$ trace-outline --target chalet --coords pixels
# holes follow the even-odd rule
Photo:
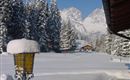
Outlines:
[[[93,51],[93,49],[92,45],[88,44],[80,48],[80,51],[84,51],[89,52]]]

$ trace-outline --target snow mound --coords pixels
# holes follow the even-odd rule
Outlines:
[[[2,55],[6,55],[5,56],[9,54],[6,52],[2,52],[1,56]]]
[[[13,80],[12,76],[4,74],[0,75],[0,80]]]
[[[117,80],[117,78],[112,76],[110,76],[104,73],[96,73],[98,74],[94,73],[92,74],[88,74],[87,77],[88,80]]]
[[[18,40],[13,40],[8,43],[7,48],[7,52],[11,54],[25,53],[35,53],[40,52],[39,49],[40,51],[39,46],[37,42],[33,40],[21,39],[16,39]]]

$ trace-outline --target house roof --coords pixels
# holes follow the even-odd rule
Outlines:
[[[130,29],[130,8],[129,10],[130,6],[130,0],[102,0],[104,8],[106,19],[108,27],[108,31],[110,32],[126,38],[129,38],[121,34],[118,34],[119,31],[123,31],[127,29]]]

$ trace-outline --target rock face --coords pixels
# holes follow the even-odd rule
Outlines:
[[[8,43],[7,48],[7,52],[11,54],[25,53],[35,53],[40,52],[38,43],[36,41],[24,39],[16,39],[18,40],[13,40]]]

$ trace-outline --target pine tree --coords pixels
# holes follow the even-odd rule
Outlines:
[[[70,26],[69,30],[70,28],[70,33],[69,31],[68,36],[70,36],[70,38],[69,41],[70,39],[71,50],[75,50],[76,46],[76,39],[78,38],[76,30],[74,26],[70,20],[69,18],[68,26]]]
[[[114,55],[121,56],[129,56],[130,54],[129,50],[130,52],[130,41],[124,38],[117,36],[115,36],[114,43],[113,42],[114,49],[112,50]],[[125,30],[127,31],[122,31],[121,33],[129,37],[130,37],[130,30]]]
[[[109,33],[107,33],[106,38],[105,45],[106,43],[105,47],[106,45],[106,52],[109,54],[111,54],[112,44],[112,35]]]
[[[121,46],[121,50],[122,48],[121,53],[123,53],[118,55],[122,56],[127,57],[125,56],[130,56],[130,40],[122,38],[122,39],[121,43],[122,41]],[[124,34],[129,37],[130,37],[130,29],[125,31],[124,31],[123,35]]]
[[[130,41],[119,36],[110,34],[108,36],[107,34],[106,43],[105,41],[106,47],[106,52],[113,55],[122,56],[129,56],[130,54],[129,50],[130,51],[129,45],[130,47]],[[122,31],[123,34],[127,36],[130,36],[129,32],[130,32],[129,30],[125,30],[127,31]]]
[[[60,46],[60,35],[61,21],[60,13],[58,9],[56,4],[56,0],[51,0],[50,13],[48,21],[48,26],[47,31],[49,38],[48,42],[50,43],[48,44],[52,50],[56,51],[54,52],[59,52]]]
[[[24,15],[24,5],[22,0],[12,0],[11,4],[12,8],[12,12],[11,16],[12,14],[11,19],[11,24],[8,24],[8,36],[9,36],[13,39],[18,39],[23,38],[24,28],[24,18],[25,20]]]
[[[28,37],[30,39],[37,40],[35,41],[39,42],[40,46],[42,52],[44,52],[48,51],[48,47],[47,42],[48,36],[46,30],[48,18],[48,4],[46,0],[37,0],[29,2],[28,3],[26,6],[26,28],[25,26],[26,30],[26,34],[25,32],[26,37]]]
[[[37,6],[38,10],[38,14],[39,12],[38,17],[38,21],[37,26],[38,30],[37,35],[38,33],[38,42],[40,43],[41,51],[43,52],[48,51],[48,47],[47,43],[48,37],[46,30],[48,18],[48,5],[46,0],[41,0],[43,1],[39,1]]]
[[[29,39],[31,39],[30,31],[31,23],[29,19],[30,19],[30,14],[31,10],[30,9],[29,2],[26,2],[25,7],[24,5],[25,9],[24,7],[24,12],[25,16],[24,14],[25,18],[25,23],[24,28],[25,32],[23,34],[24,38]]]
[[[11,6],[11,1],[9,0],[1,0],[0,3],[0,52],[5,51],[5,48],[8,40],[6,39],[8,39],[7,35],[8,29],[8,27],[9,29],[8,24],[11,24],[11,18],[10,20],[11,16],[12,9]]]
[[[73,26],[69,18],[68,18],[67,22],[66,20],[63,19],[65,18],[62,18],[62,24],[60,32],[60,50],[64,51],[65,50],[71,50],[76,46],[75,42],[76,38],[75,30],[74,32]]]
[[[26,6],[25,7],[25,15],[26,13],[25,18],[26,16],[25,23],[25,32],[24,37],[28,39],[35,40],[38,42],[38,29],[37,25],[38,21],[39,12],[37,8],[37,4],[38,4],[37,0],[33,1],[34,0],[27,2]]]
[[[70,44],[70,40],[71,34],[70,33],[72,32],[71,27],[68,22],[62,22],[62,25],[60,35],[60,50],[69,50],[72,46]]]

